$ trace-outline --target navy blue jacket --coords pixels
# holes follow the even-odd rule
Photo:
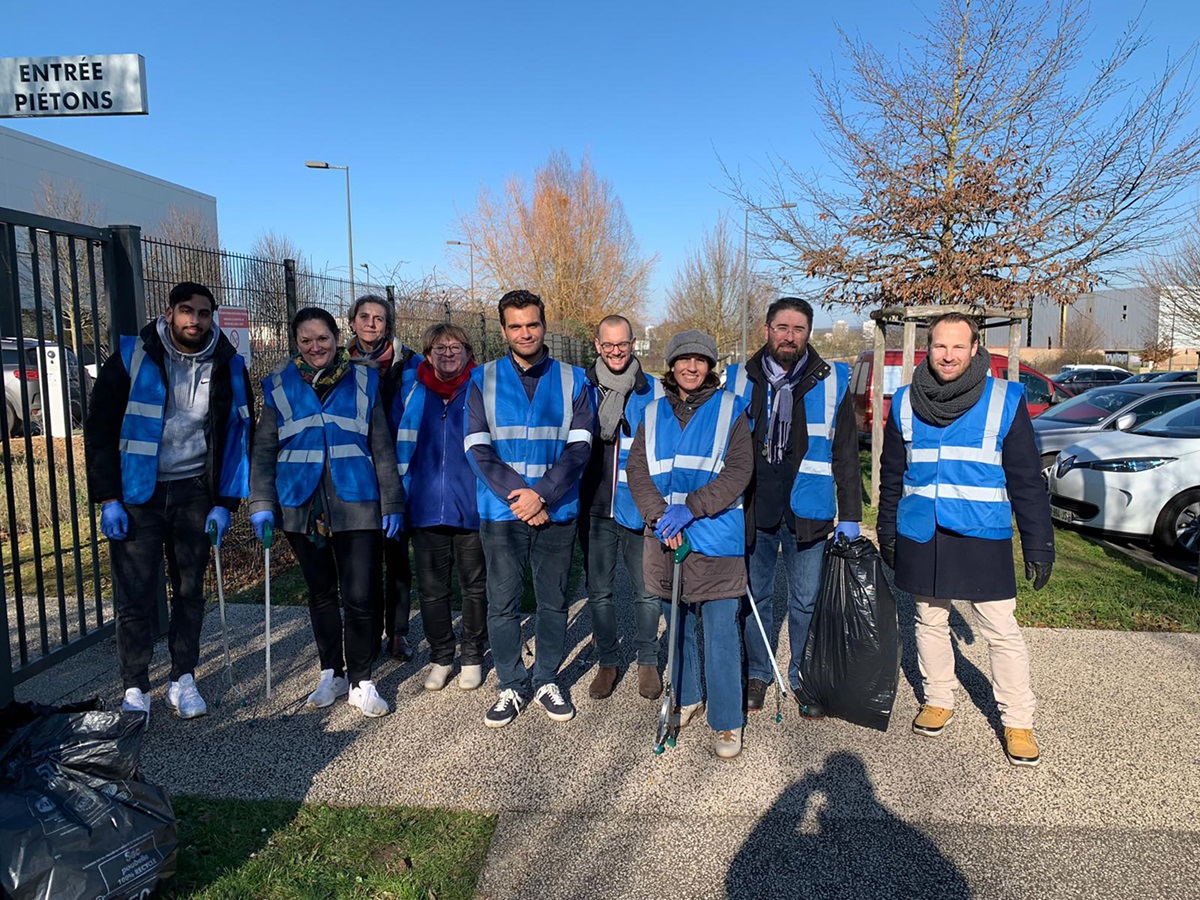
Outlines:
[[[410,527],[425,528],[444,526],[476,531],[480,530],[480,519],[477,506],[476,489],[477,478],[463,449],[468,383],[464,384],[447,403],[431,391],[426,392],[416,447],[410,466],[411,482],[407,499],[408,523]]]

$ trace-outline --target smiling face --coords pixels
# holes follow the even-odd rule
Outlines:
[[[447,334],[439,337],[430,349],[431,364],[438,379],[442,381],[451,381],[459,375],[465,367],[468,361],[468,356],[465,346],[458,340]]]
[[[965,322],[942,322],[934,327],[930,335],[929,358],[932,371],[942,383],[952,382],[964,374],[978,350],[978,341],[972,341],[971,327]]]
[[[523,307],[511,307],[503,311],[504,320],[503,327],[505,337],[514,355],[527,364],[533,364],[540,356],[543,348],[545,336],[545,325],[542,321],[539,308],[534,304]]]
[[[319,319],[308,319],[297,326],[296,341],[300,354],[304,361],[314,368],[322,369],[333,361],[337,348],[337,338],[325,322]]]
[[[171,340],[178,350],[185,353],[193,353],[203,349],[210,339],[213,326],[213,311],[211,301],[205,296],[194,294],[189,298],[178,303],[168,309],[165,318],[168,324]]]
[[[598,337],[594,341],[596,350],[601,360],[612,373],[619,374],[627,368],[632,358],[633,336],[630,327],[622,321],[600,325]]]
[[[780,309],[765,328],[768,353],[783,369],[790,369],[806,351],[812,324],[804,313],[791,309]]]
[[[385,309],[379,304],[372,302],[362,303],[351,322],[351,329],[357,337],[362,348],[367,351],[372,351],[385,336],[387,329],[387,319]]]
[[[701,388],[710,370],[710,361],[702,356],[694,354],[686,354],[675,359],[671,365],[672,372],[680,390],[680,396],[685,399],[692,393]]]

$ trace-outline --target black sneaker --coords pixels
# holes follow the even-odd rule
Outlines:
[[[748,680],[746,691],[746,707],[748,711],[760,710],[764,707],[766,693],[769,686],[768,682],[756,678],[752,678]]]
[[[514,689],[506,689],[501,691],[496,702],[485,715],[485,726],[492,728],[499,728],[505,726],[514,720],[527,704],[529,700]]]
[[[557,685],[552,682],[541,686],[534,694],[533,701],[544,709],[551,720],[563,722],[568,721],[574,717],[575,710],[568,697],[562,693]]]
[[[804,699],[798,694],[796,694],[801,718],[808,720],[823,720],[826,716],[825,710],[819,704],[813,703],[806,703]]]

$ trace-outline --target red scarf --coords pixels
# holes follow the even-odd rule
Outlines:
[[[417,378],[421,384],[445,401],[449,401],[463,384],[469,379],[471,371],[477,366],[474,360],[469,361],[462,371],[453,379],[449,381],[444,381],[438,378],[429,360],[423,360],[419,365],[417,371]]]

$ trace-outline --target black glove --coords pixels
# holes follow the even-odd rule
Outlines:
[[[889,568],[895,569],[895,561],[896,541],[893,539],[889,541],[880,540],[880,554],[883,561]]]
[[[1025,572],[1027,581],[1033,580],[1033,589],[1038,592],[1046,585],[1050,577],[1053,566],[1053,561],[1039,562],[1035,562],[1027,560],[1025,563]]]

